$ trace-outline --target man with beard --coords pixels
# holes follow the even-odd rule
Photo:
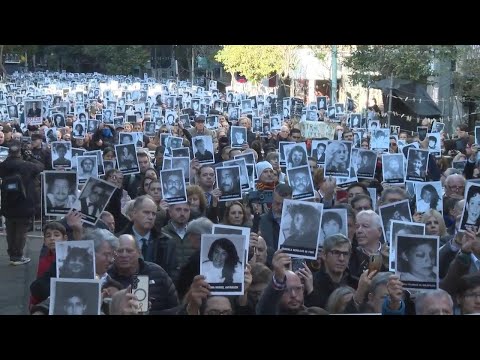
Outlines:
[[[171,199],[181,197],[185,197],[184,192],[184,182],[179,172],[172,172],[166,176],[166,180],[163,183],[163,197],[166,199]]]
[[[309,192],[310,190],[310,180],[307,172],[298,171],[296,172],[295,172],[292,178],[293,191],[293,195],[301,195]]]
[[[240,180],[235,173],[232,168],[223,169],[219,170],[220,177],[219,184],[220,191],[222,192],[222,196],[227,195],[232,195],[240,193]]]

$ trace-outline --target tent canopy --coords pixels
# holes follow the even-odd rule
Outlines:
[[[441,117],[442,113],[438,107],[422,85],[413,81],[401,79],[394,79],[392,89],[392,111],[412,116],[434,118]],[[377,89],[381,89],[383,93],[383,97],[388,100],[388,96],[390,89],[391,79],[384,79],[373,83],[372,82],[371,87]],[[407,101],[403,100],[408,97]],[[383,103],[388,104],[388,101]]]

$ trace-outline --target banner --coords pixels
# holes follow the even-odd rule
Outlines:
[[[324,138],[333,139],[335,131],[335,129],[338,124],[334,123],[330,123],[314,121],[300,121],[300,127],[301,133],[304,138]]]

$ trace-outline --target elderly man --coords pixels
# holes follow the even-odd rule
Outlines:
[[[358,247],[352,251],[352,256],[350,257],[349,268],[352,275],[355,279],[359,279],[362,273],[367,269],[372,256],[382,256],[382,264],[381,268],[376,270],[384,271],[388,271],[388,248],[384,248],[381,242],[382,230],[382,222],[380,216],[372,210],[365,210],[359,212],[356,217],[356,239],[358,243]]]
[[[464,197],[466,179],[461,175],[457,174],[450,174],[445,180],[445,184],[444,182],[445,188],[445,198],[452,198],[463,199]]]
[[[417,295],[415,301],[415,309],[416,315],[453,315],[453,301],[450,295],[445,291],[441,289],[429,291],[427,292],[423,292]]]
[[[160,265],[168,273],[170,277],[174,277],[178,270],[176,259],[176,245],[173,239],[157,231],[154,226],[157,212],[157,206],[150,196],[145,195],[135,198],[132,214],[132,220],[123,231],[119,232],[119,235],[124,234],[128,234],[133,236],[137,243],[142,259]]]
[[[135,238],[131,235],[124,234],[119,237],[119,246],[116,251],[116,256],[113,266],[109,269],[108,273],[112,279],[117,281],[122,284],[125,288],[132,284],[134,275],[146,275],[149,279],[149,299],[151,306],[148,314],[155,315],[173,313],[177,312],[176,308],[179,304],[177,293],[174,285],[167,273],[162,267],[154,263],[142,260],[141,251]]]

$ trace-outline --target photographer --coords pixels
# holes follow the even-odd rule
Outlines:
[[[2,179],[1,192],[1,207],[0,214],[6,218],[6,225],[8,249],[7,251],[12,265],[21,265],[30,262],[30,259],[23,256],[23,251],[26,240],[26,235],[35,212],[35,188],[34,179],[40,172],[44,170],[44,165],[40,162],[36,160],[30,150],[23,150],[21,143],[17,141],[12,143],[9,150],[9,154],[6,160],[0,164],[0,178]]]

